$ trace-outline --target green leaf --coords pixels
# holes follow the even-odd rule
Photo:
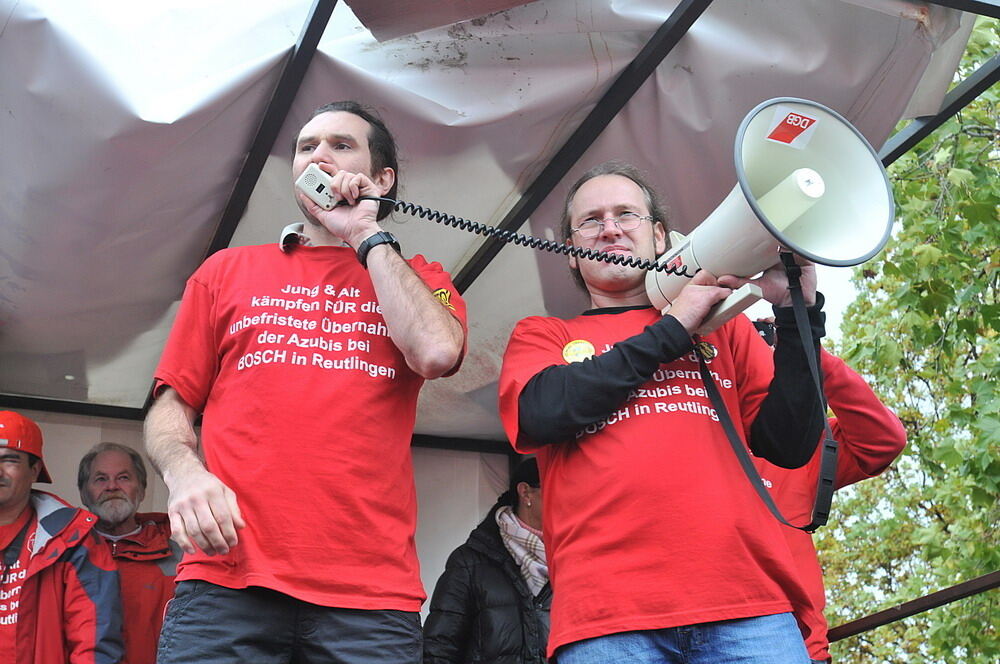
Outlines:
[[[947,174],[947,178],[950,183],[957,186],[969,185],[976,180],[976,176],[970,170],[961,168],[951,168]]]
[[[984,323],[996,331],[1000,331],[1000,304],[985,304],[979,307],[980,314],[983,316]]]
[[[956,466],[961,463],[962,457],[956,449],[952,442],[941,442],[933,452],[932,457],[940,462],[944,465]]]
[[[996,443],[1000,444],[1000,418],[994,417],[984,417],[979,420],[979,427],[984,436],[983,442],[988,443]]]
[[[932,160],[934,164],[938,165],[942,164],[950,159],[952,152],[951,146],[947,146],[937,150],[933,156]]]
[[[925,267],[937,263],[941,259],[943,252],[935,246],[931,245],[923,245],[915,248],[913,252],[918,266]]]
[[[995,505],[997,501],[997,497],[980,486],[972,486],[970,496],[973,503],[981,507],[989,508]]]

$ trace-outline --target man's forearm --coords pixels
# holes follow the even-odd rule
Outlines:
[[[539,444],[549,444],[571,439],[588,425],[601,420],[619,407],[628,397],[630,391],[649,380],[661,364],[678,358],[693,347],[692,340],[679,322],[671,316],[666,316],[643,332],[619,343],[606,353],[584,361],[548,367],[537,374],[526,384],[519,398],[519,426],[527,437]]]
[[[754,454],[782,467],[795,468],[803,466],[812,456],[824,426],[826,415],[808,364],[807,352],[815,355],[819,370],[819,341],[825,332],[825,316],[821,310],[823,302],[822,296],[818,294],[816,304],[808,308],[810,347],[804,350],[791,308],[776,308],[777,343],[774,353],[774,377],[756,418],[751,427],[749,445]]]
[[[464,334],[462,326],[434,296],[424,282],[397,252],[384,243],[373,248],[367,256],[368,270],[373,283],[381,312],[393,341],[403,354],[409,367],[425,378],[436,378],[449,372],[459,361],[464,344]]]
[[[824,376],[824,390],[830,407],[836,418],[833,432],[835,437],[841,444],[841,459],[850,458],[865,475],[872,476],[882,473],[906,446],[906,431],[896,415],[877,396],[867,382],[840,359],[822,351],[822,361]]]
[[[153,403],[145,421],[144,429],[145,447],[151,461],[169,487],[170,479],[193,469],[205,469],[204,464],[197,452],[198,441],[193,424],[197,413],[183,402],[174,390],[168,388]]]
[[[234,492],[207,469],[197,452],[197,441],[193,426],[196,412],[184,402],[174,390],[168,388],[154,403],[146,420],[146,447],[152,461],[161,474],[169,491],[168,510],[171,526],[172,537],[186,553],[194,553],[196,546],[208,555],[225,554],[239,542],[237,530],[245,526]]]

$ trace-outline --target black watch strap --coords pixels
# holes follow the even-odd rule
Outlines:
[[[400,246],[397,240],[391,233],[384,231],[379,231],[366,239],[357,247],[357,255],[361,264],[367,269],[367,258],[368,254],[373,247],[382,244],[389,244],[397,253],[401,252]]]

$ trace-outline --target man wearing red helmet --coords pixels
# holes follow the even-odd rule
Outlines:
[[[31,489],[33,482],[52,482],[43,460],[41,431],[35,422],[13,411],[0,411],[0,546],[3,556],[0,578],[0,652],[14,653],[14,664],[111,664],[121,661],[123,654],[118,572],[105,543],[92,531],[98,519],[87,511],[73,507],[55,495]]]

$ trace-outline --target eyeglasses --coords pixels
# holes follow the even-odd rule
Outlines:
[[[645,220],[653,221],[654,217],[647,215],[643,216],[633,212],[624,212],[616,217],[611,217],[600,219],[593,217],[587,219],[583,221],[576,227],[572,228],[572,232],[577,233],[584,238],[593,238],[598,236],[604,229],[605,223],[610,222],[614,223],[621,231],[632,231],[639,227],[640,223]]]

